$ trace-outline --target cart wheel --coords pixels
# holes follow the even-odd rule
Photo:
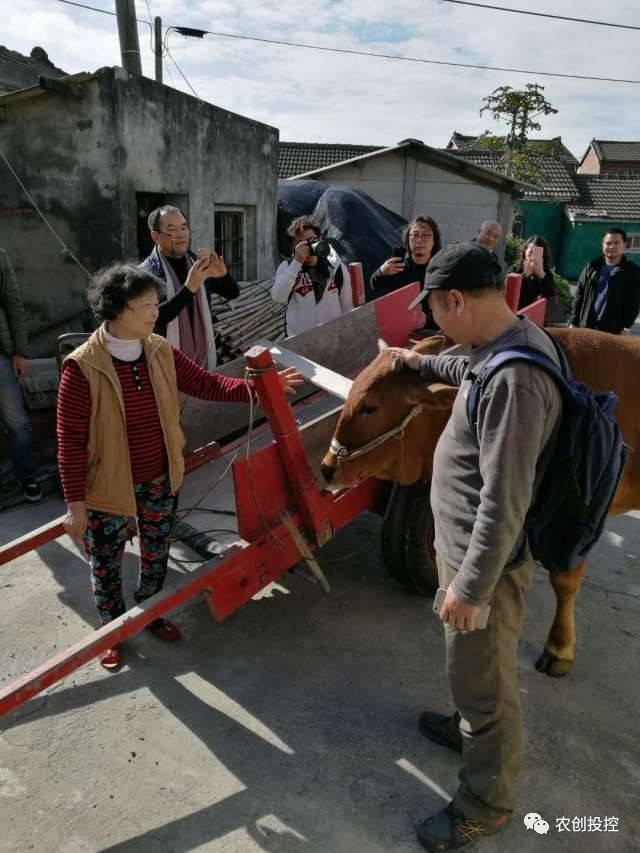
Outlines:
[[[439,586],[434,543],[435,530],[433,516],[430,503],[430,484],[425,482],[419,484],[422,488],[416,491],[406,523],[406,532],[405,549],[408,573],[415,590],[422,595],[433,595]]]
[[[384,564],[390,576],[400,584],[412,588],[413,584],[408,574],[405,550],[405,522],[407,511],[407,502],[408,494],[407,490],[411,488],[394,484],[389,499],[384,517],[381,536],[381,544]]]
[[[429,484],[422,481],[406,486],[395,485],[390,496],[382,530],[382,548],[385,565],[390,575],[397,581],[423,595],[432,594],[438,586],[438,582],[433,541],[434,532],[429,497]]]

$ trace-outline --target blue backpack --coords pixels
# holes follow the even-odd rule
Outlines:
[[[556,342],[549,335],[558,354],[561,369],[547,356],[538,349],[527,347],[514,347],[496,352],[474,377],[467,399],[467,413],[472,429],[477,430],[477,412],[481,394],[492,376],[506,364],[523,361],[540,367],[555,380],[563,398],[562,418],[553,454],[525,520],[525,529],[533,556],[551,572],[569,571],[583,561],[602,533],[607,514],[623,471],[627,451],[613,413],[618,397],[612,392],[594,393],[588,386],[573,379],[566,357]]]

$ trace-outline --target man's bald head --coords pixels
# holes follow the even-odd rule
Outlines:
[[[488,250],[493,251],[502,235],[502,227],[498,222],[494,221],[486,220],[480,226],[477,237],[477,242]]]

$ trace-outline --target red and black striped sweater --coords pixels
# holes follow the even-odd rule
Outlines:
[[[150,380],[144,351],[140,358],[130,363],[113,358],[113,364],[122,388],[126,420],[126,426],[134,484],[149,481],[162,475],[167,469],[165,446],[156,400]],[[71,359],[65,364],[58,395],[57,422],[58,461],[65,502],[83,501],[85,497],[87,466],[87,447],[91,406],[89,385],[77,363]],[[202,400],[249,403],[249,392],[244,380],[206,371],[185,356],[180,350],[172,347],[179,391]]]

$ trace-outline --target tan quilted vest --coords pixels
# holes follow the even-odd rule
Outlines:
[[[88,508],[116,514],[135,515],[136,509],[131,464],[126,430],[124,402],[119,380],[99,327],[85,343],[69,354],[65,360],[72,359],[76,361],[89,384],[91,403],[88,443],[86,502]],[[170,487],[174,493],[180,488],[184,475],[183,449],[185,441],[181,427],[175,366],[171,347],[163,337],[152,334],[142,342],[161,421],[169,466]]]

